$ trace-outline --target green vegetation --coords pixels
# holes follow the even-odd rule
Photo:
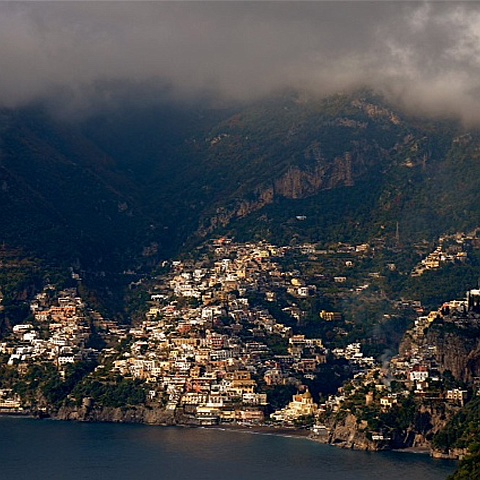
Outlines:
[[[265,394],[266,392],[269,404],[269,413],[280,409],[284,407],[292,400],[292,396],[297,392],[297,388],[293,385],[280,385],[276,386],[270,387],[265,387]]]
[[[409,278],[402,292],[406,298],[417,299],[421,300],[423,304],[432,309],[437,308],[447,299],[461,299],[465,297],[465,292],[476,286],[480,275],[480,266],[475,264],[458,265],[452,264],[448,264],[437,270],[431,270],[427,271],[420,276]]]
[[[444,429],[435,435],[432,442],[434,447],[441,451],[447,452],[452,448],[468,449],[468,453],[460,463],[458,468],[454,475],[450,476],[448,480],[473,480],[479,478],[480,474],[480,398],[476,397],[464,407],[449,421]]]
[[[136,379],[134,380],[118,376],[111,378],[99,380],[93,376],[85,379],[85,381],[76,385],[72,392],[72,397],[77,399],[78,406],[84,398],[89,398],[93,401],[95,405],[107,407],[125,407],[142,404],[146,401],[146,395],[142,380]]]
[[[0,333],[6,327],[10,327],[21,322],[30,315],[29,308],[26,302],[30,295],[42,284],[45,266],[37,259],[29,257],[21,250],[8,248],[5,245],[0,248]]]
[[[445,452],[453,448],[467,448],[471,447],[477,450],[476,445],[480,436],[480,397],[476,397],[457,413],[448,423],[444,429],[435,435],[432,442],[434,447]]]
[[[92,371],[96,364],[81,362],[71,365],[67,365],[65,369],[65,378],[63,379],[56,368],[52,363],[36,364],[29,366],[25,374],[20,376],[17,370],[11,367],[7,367],[3,366],[5,378],[2,383],[4,386],[13,387],[14,392],[18,394],[27,405],[41,404],[48,404],[50,408],[54,409],[59,407],[82,379]],[[14,383],[6,379],[15,379]]]
[[[458,468],[456,472],[447,479],[449,480],[475,480],[480,478],[480,446],[477,442],[470,447],[469,453],[460,463]]]

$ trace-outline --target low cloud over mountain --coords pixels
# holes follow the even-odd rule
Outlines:
[[[4,106],[20,106],[39,99],[55,98],[71,108],[84,110],[114,101],[132,88],[136,93],[162,90],[174,98],[191,100],[204,95],[228,100],[255,98],[286,87],[293,87],[324,94],[367,85],[382,91],[406,107],[418,112],[436,115],[451,114],[467,122],[480,122],[480,3],[344,2],[131,2],[9,2],[0,4],[0,103]]]

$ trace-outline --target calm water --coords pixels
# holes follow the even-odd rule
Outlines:
[[[186,480],[226,479],[231,480],[282,480],[286,479],[307,480],[361,480],[381,478],[389,480],[443,480],[456,468],[453,462],[431,460],[428,456],[396,453],[369,453],[348,451],[317,444],[308,440],[216,430],[169,428],[111,424],[85,424],[0,417],[0,479],[5,480],[97,480],[147,480],[151,479]]]

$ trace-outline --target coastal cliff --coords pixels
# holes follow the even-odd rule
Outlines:
[[[351,413],[334,416],[326,419],[324,426],[319,430],[314,430],[310,438],[320,443],[327,444],[342,448],[365,451],[376,451],[401,450],[423,453],[428,453],[436,458],[452,459],[456,460],[464,457],[467,452],[467,448],[453,448],[447,451],[436,448],[431,440],[447,426],[448,421],[460,408],[451,408],[448,412],[436,405],[418,405],[415,417],[409,426],[403,429],[394,429],[387,432],[373,432],[369,429],[368,422]]]
[[[405,335],[400,347],[399,355],[391,361],[388,369],[372,370],[369,374],[344,385],[337,396],[329,398],[324,413],[320,419],[324,424],[317,429],[321,432],[318,440],[333,445],[360,450],[421,449],[438,458],[461,459],[467,455],[469,447],[478,436],[478,424],[480,401],[476,379],[480,374],[480,351],[479,318],[475,311],[466,310],[466,305],[453,313],[448,305],[428,317],[422,317]]]
[[[314,436],[313,438],[322,442],[330,444],[338,447],[357,450],[368,451],[378,451],[390,449],[388,443],[384,441],[374,441],[368,437],[364,426],[354,414],[348,414],[343,418],[337,418],[329,424],[330,428],[327,435],[319,436]]]

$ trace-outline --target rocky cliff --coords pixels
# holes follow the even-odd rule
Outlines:
[[[357,180],[366,174],[372,162],[366,161],[363,153],[372,151],[372,147],[363,146],[357,151],[347,152],[330,160],[324,159],[317,145],[310,145],[304,152],[305,159],[314,163],[303,166],[290,166],[285,172],[258,186],[243,199],[242,187],[234,196],[238,199],[228,206],[219,207],[214,214],[205,218],[198,232],[202,236],[206,236],[219,227],[226,227],[234,218],[243,218],[273,203],[276,199],[283,198],[291,200],[299,200],[317,195],[321,191],[354,186]],[[378,158],[380,154],[377,150],[373,158]]]
[[[338,447],[366,451],[378,451],[391,449],[387,441],[374,441],[367,436],[365,425],[353,414],[347,414],[346,416],[338,417],[327,423],[328,427],[328,434],[317,436],[313,438],[323,443],[327,443]]]
[[[472,382],[474,378],[480,376],[480,338],[478,329],[455,327],[449,325],[448,328],[430,328],[427,333],[426,339],[429,344],[435,345],[435,357],[441,371],[450,371],[456,379],[466,383]]]
[[[372,432],[367,421],[363,420],[358,416],[345,411],[341,411],[325,420],[325,428],[313,434],[312,439],[321,443],[329,444],[343,448],[367,451],[378,451],[412,449],[416,451],[434,454],[439,458],[450,458],[457,459],[465,455],[465,449],[455,449],[448,452],[433,449],[432,440],[435,434],[443,430],[451,417],[461,409],[457,406],[445,405],[418,401],[416,410],[409,424],[402,428],[387,428],[380,432]]]
[[[77,407],[62,407],[56,412],[52,414],[52,419],[87,422],[103,422],[126,423],[133,423],[153,425],[174,425],[178,423],[173,413],[162,408],[142,405],[133,407],[120,407],[116,408],[110,407],[91,407],[87,406]]]

